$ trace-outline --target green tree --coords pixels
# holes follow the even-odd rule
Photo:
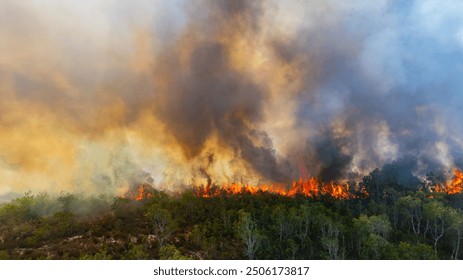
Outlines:
[[[369,217],[363,214],[358,217],[353,219],[354,226],[357,236],[357,243],[359,255],[363,258],[370,259],[370,258],[377,259],[381,258],[381,252],[383,248],[388,244],[387,238],[392,229],[391,224],[389,220],[386,215],[374,216]]]
[[[173,245],[165,245],[167,246],[163,246],[160,250],[160,259],[163,260],[189,260],[190,258],[181,254],[181,252]]]
[[[143,245],[140,244],[138,245],[131,242],[128,244],[129,247],[123,258],[123,259],[132,260],[143,260],[148,258],[148,253],[144,251]]]
[[[7,250],[0,250],[0,260],[8,260],[10,258],[9,254]]]
[[[434,250],[437,256],[437,248],[438,242],[444,235],[447,229],[448,215],[447,217],[448,210],[442,202],[437,200],[433,200],[423,205],[423,211],[426,222],[426,228],[425,232],[429,232],[429,234],[433,240]]]
[[[326,216],[321,225],[321,235],[320,240],[323,247],[326,251],[328,255],[329,259],[335,260],[344,258],[341,250],[341,245],[340,241],[341,233],[341,225],[330,217]]]
[[[112,260],[113,258],[113,256],[109,254],[108,253],[107,248],[103,248],[102,250],[93,255],[86,254],[79,258],[82,260]]]
[[[173,219],[171,213],[157,204],[153,204],[148,210],[146,216],[151,221],[153,228],[153,233],[157,239],[161,248],[164,246],[166,241],[168,241],[173,234],[177,228],[176,224]]]
[[[398,245],[390,244],[390,243],[385,246],[382,251],[382,259],[399,260],[431,260],[436,259],[436,255],[435,255],[433,247],[430,245],[420,243],[416,244],[411,244],[407,242],[401,241]]]
[[[76,195],[69,193],[65,193],[60,196],[57,199],[60,204],[62,213],[63,212],[67,212],[65,213],[71,212],[71,206],[72,208],[74,201],[75,203],[77,199]]]
[[[449,226],[455,233],[455,239],[453,247],[452,258],[453,259],[457,260],[459,258],[460,244],[462,235],[463,227],[463,214],[460,209],[449,208],[448,212]]]
[[[252,220],[251,214],[242,209],[238,211],[239,219],[237,225],[237,232],[239,237],[241,238],[245,245],[245,254],[250,260],[254,259],[257,250],[260,244],[262,237],[260,233],[257,228],[257,226],[253,219]]]
[[[395,206],[398,210],[399,214],[404,220],[409,221],[409,224],[413,231],[414,235],[419,235],[421,228],[421,224],[423,217],[423,204],[421,199],[417,197],[409,196],[399,198]]]
[[[0,208],[0,221],[6,224],[12,224],[26,222],[34,220],[38,218],[38,214],[33,211],[34,200],[34,196],[30,192],[26,192],[23,197],[17,198]]]
[[[403,260],[431,260],[436,258],[433,248],[429,245],[418,243],[420,244],[413,245],[406,242],[400,242],[398,246],[399,258]]]

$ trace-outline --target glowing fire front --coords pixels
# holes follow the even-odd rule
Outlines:
[[[228,185],[224,185],[220,188],[212,187],[209,183],[206,187],[197,187],[197,195],[204,197],[211,197],[220,195],[221,193],[232,194],[248,193],[255,194],[259,192],[276,194],[290,197],[298,195],[309,197],[329,196],[336,199],[343,200],[359,198],[365,198],[369,196],[367,190],[363,188],[352,188],[347,184],[342,184],[334,182],[323,183],[313,177],[309,179],[301,179],[294,181],[289,185],[285,184],[276,184],[255,186],[251,185],[234,183]],[[463,192],[463,172],[459,169],[455,168],[453,172],[453,178],[442,184],[436,184],[432,190],[434,192],[443,193],[451,195],[457,194]]]
[[[300,179],[297,181],[293,181],[290,185],[282,184],[270,184],[255,186],[251,185],[234,183],[221,186],[223,187],[214,187],[209,184],[204,187],[197,187],[197,195],[204,197],[212,197],[217,196],[223,193],[228,194],[237,194],[246,193],[255,194],[259,192],[266,193],[271,193],[290,197],[300,195],[308,197],[328,196],[342,200],[369,196],[365,189],[357,189],[351,190],[347,184],[339,184],[334,182],[322,183],[315,178],[308,179]]]
[[[329,197],[340,200],[344,200],[362,198],[367,198],[369,194],[366,189],[357,187],[352,187],[347,184],[332,182],[324,183],[313,177],[308,179],[300,179],[289,184],[278,183],[272,184],[255,185],[235,183],[225,184],[221,186],[213,185],[209,179],[207,186],[199,186],[195,187],[195,192],[198,196],[207,198],[210,197],[216,197],[223,194],[230,195],[235,195],[248,193],[253,195],[260,193],[270,193],[290,197],[299,195],[313,198],[322,196]],[[451,195],[463,192],[463,171],[454,168],[453,178],[442,184],[436,184],[431,191],[438,193],[443,193]],[[126,193],[123,197],[136,201],[141,201],[153,197],[154,188],[150,184],[146,183],[133,188]]]
[[[126,198],[131,199],[129,200],[141,201],[145,199],[150,198],[153,196],[152,191],[153,189],[151,185],[147,184],[142,184],[137,187],[133,189],[128,191],[124,196]]]
[[[461,193],[463,190],[463,172],[459,169],[454,169],[453,179],[444,184],[436,184],[434,188],[434,191],[440,193],[444,193],[452,195],[453,194]]]

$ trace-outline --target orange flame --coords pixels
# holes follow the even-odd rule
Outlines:
[[[293,181],[289,186],[285,184],[269,184],[257,186],[235,183],[228,184],[221,187],[212,187],[209,183],[207,186],[197,187],[197,195],[204,197],[213,197],[222,194],[226,194],[233,195],[245,193],[255,194],[259,192],[266,193],[271,193],[291,197],[296,195],[300,195],[308,197],[317,197],[321,195],[333,197],[333,198],[343,200],[363,197],[367,197],[368,193],[364,189],[360,190],[356,190],[356,193],[350,192],[348,184],[339,184],[334,182],[330,182],[325,184],[321,183],[315,178],[307,179],[300,179],[297,181]]]
[[[152,191],[151,193],[152,187],[148,184],[142,184],[138,186],[138,187],[128,191],[127,192],[124,196],[124,197],[132,200],[141,201],[145,199],[149,198],[153,196]]]
[[[454,171],[454,174],[453,179],[447,182],[444,186],[437,184],[435,186],[433,191],[439,193],[444,193],[452,195],[453,194],[457,194],[462,192],[463,190],[463,172],[455,167]]]

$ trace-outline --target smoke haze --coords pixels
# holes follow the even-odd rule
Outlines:
[[[420,177],[430,171],[446,172],[463,163],[463,80],[463,5],[458,1],[390,1],[332,1],[318,0],[296,1],[148,1],[143,0],[120,3],[106,0],[84,1],[30,1],[26,3],[10,0],[1,0],[0,9],[0,193],[30,190],[57,192],[74,191],[119,193],[136,183],[153,180],[156,185],[172,187],[211,180],[217,183],[242,182],[252,183],[285,182],[305,176],[316,176],[325,181],[345,179],[349,176],[362,176],[374,169],[395,163]]]

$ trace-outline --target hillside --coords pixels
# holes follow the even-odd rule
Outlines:
[[[251,192],[245,189],[231,193],[226,189],[213,186],[208,188],[186,187],[180,194],[166,194],[147,184],[132,191],[142,190],[138,195],[129,192],[123,197],[87,197],[80,194],[62,193],[56,196],[29,193],[0,206],[0,259],[7,259],[459,259],[463,254],[460,243],[463,226],[463,215],[461,209],[463,198],[462,193],[450,194],[427,188],[425,182],[417,182],[418,186],[407,186],[386,178],[384,172],[376,170],[355,185],[364,186],[368,196],[339,199],[328,195],[308,196],[298,192],[291,196],[263,191]]]

